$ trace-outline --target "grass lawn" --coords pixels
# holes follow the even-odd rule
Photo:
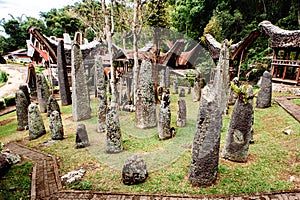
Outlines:
[[[63,121],[65,133],[65,139],[49,145],[46,143],[50,138],[48,125],[49,121],[43,113],[47,134],[35,140],[29,141],[27,131],[15,132],[17,127],[15,113],[0,118],[0,122],[4,125],[0,126],[0,141],[4,143],[15,140],[22,140],[27,146],[37,148],[47,153],[55,155],[59,158],[61,175],[81,167],[85,168],[87,172],[83,180],[70,185],[66,189],[95,190],[121,192],[159,193],[170,194],[230,194],[263,192],[300,188],[300,124],[274,102],[270,108],[264,109],[255,109],[254,132],[255,143],[250,146],[248,163],[236,163],[224,160],[220,158],[218,179],[215,185],[207,188],[192,187],[188,180],[188,174],[191,156],[191,147],[193,140],[199,103],[192,102],[191,94],[185,97],[187,105],[187,126],[183,128],[176,127],[177,96],[171,95],[172,126],[176,128],[176,137],[169,140],[158,141],[157,128],[142,130],[134,127],[134,113],[119,112],[120,121],[125,151],[118,154],[105,154],[105,133],[96,133],[96,126],[97,122],[96,115],[97,100],[93,98],[91,104],[93,112],[91,119],[80,122],[86,124],[91,146],[83,149],[74,149],[75,139],[76,123],[72,121],[71,106],[61,107]],[[125,159],[134,154],[140,154],[146,161],[149,172],[149,178],[142,184],[131,186],[123,185],[121,181],[121,170]],[[221,138],[221,148],[222,148],[231,114],[223,117],[223,126]],[[292,129],[292,135],[286,135],[282,132],[287,129]],[[289,182],[291,175],[296,178],[294,182]],[[6,119],[13,119],[5,124]]]

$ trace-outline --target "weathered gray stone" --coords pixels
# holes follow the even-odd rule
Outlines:
[[[196,74],[194,82],[193,92],[192,96],[193,94],[193,101],[195,102],[200,101],[201,93],[201,75],[199,71],[197,70],[196,69]]]
[[[134,155],[132,156],[126,160],[122,170],[122,182],[126,185],[130,185],[142,183],[147,179],[148,175],[147,167],[145,162],[143,158],[141,156],[137,155]]]
[[[82,148],[86,147],[90,145],[88,135],[87,133],[85,124],[78,124],[77,127],[76,131],[75,148]]]
[[[61,180],[64,185],[69,185],[76,181],[78,181],[82,179],[85,174],[86,171],[85,170],[81,168],[80,170],[76,170],[69,172],[61,177]]]
[[[170,106],[170,94],[164,92],[162,96],[161,103],[159,110],[158,123],[158,131],[159,139],[161,140],[168,139],[172,137],[170,130],[171,115]]]
[[[258,93],[256,104],[256,107],[259,108],[266,108],[271,106],[272,92],[272,75],[267,71],[266,70],[263,74],[262,78],[261,87]]]
[[[26,97],[26,96],[22,90],[19,90],[15,95],[16,106],[16,110],[17,120],[18,124],[17,131],[21,131],[27,129],[28,127],[28,109],[29,103]]]
[[[188,87],[188,91],[187,94],[191,94],[191,85],[189,83]]]
[[[233,109],[231,116],[229,127],[227,132],[223,150],[221,156],[226,159],[237,162],[246,162],[248,158],[249,143],[251,139],[252,122],[253,114],[253,91],[252,86],[248,86],[247,93],[245,94],[239,94],[239,97],[236,102]],[[246,87],[245,85],[241,87]]]
[[[13,165],[18,163],[21,162],[21,158],[20,155],[16,154],[13,154],[9,152],[3,152],[2,154],[4,155],[7,161],[10,165]]]
[[[86,80],[86,76],[84,68],[82,56],[81,51],[79,45],[75,43],[75,44],[72,45],[71,60],[72,66],[72,109],[73,117],[74,121],[80,121],[91,118],[91,114],[90,101],[88,88]]]
[[[53,95],[50,95],[50,96],[47,103],[47,116],[49,117],[52,112],[54,111],[58,111],[60,114],[60,108],[58,103],[57,102],[57,101]]]
[[[166,88],[166,83],[165,70],[161,70],[160,73],[160,87],[162,88]]]
[[[140,72],[137,93],[137,99],[135,117],[135,123],[136,127],[144,129],[145,128],[151,128],[156,126],[156,111],[155,94],[153,86],[152,71],[152,64],[148,61],[142,61]]]
[[[189,180],[193,186],[198,186],[205,187],[213,185],[217,179],[219,155],[220,141],[220,135],[222,127],[222,114],[227,105],[228,95],[228,81],[229,59],[229,49],[227,39],[223,43],[220,53],[219,62],[216,70],[213,84],[209,84],[204,87],[201,97],[196,126],[195,134],[192,151],[192,156],[189,174]]]
[[[66,65],[66,61],[64,49],[64,41],[60,40],[62,41],[59,41],[57,49],[57,61],[58,79],[58,83],[60,92],[61,104],[62,106],[66,106],[72,104],[72,101],[70,87],[68,78],[68,74]]]
[[[19,90],[22,90],[24,93],[28,102],[28,105],[31,103],[29,91],[27,84],[22,84],[19,86]]]
[[[181,88],[179,95],[179,97],[185,97],[185,89],[183,88]]]
[[[186,114],[187,112],[186,107],[186,103],[184,99],[180,98],[178,100],[178,107],[177,118],[176,123],[178,127],[184,127],[186,124]]]
[[[106,120],[107,106],[107,102],[106,87],[104,75],[104,68],[102,62],[101,56],[100,55],[95,58],[95,69],[96,85],[98,101],[98,113],[97,118],[98,116],[97,132],[104,132],[106,129]]]
[[[165,84],[166,88],[170,88],[170,67],[166,67],[165,76],[166,86]]]
[[[123,151],[123,144],[121,131],[120,126],[120,124],[117,112],[115,109],[110,109],[112,110],[109,110],[106,116],[106,152],[109,153],[118,153],[122,151]]]
[[[178,94],[178,78],[179,77],[175,76],[173,81],[172,88],[172,93],[174,94]]]
[[[43,74],[37,74],[37,92],[39,107],[41,113],[46,113],[47,111],[47,103],[50,95],[49,88],[49,87],[45,78]]]
[[[28,118],[29,134],[29,138],[32,139],[36,139],[44,134],[46,134],[46,132],[43,120],[39,110],[36,104],[35,103],[31,103],[28,108]]]
[[[64,133],[64,131],[61,117],[60,113],[56,110],[55,110],[50,114],[49,123],[50,135],[52,140],[59,140],[63,139]]]

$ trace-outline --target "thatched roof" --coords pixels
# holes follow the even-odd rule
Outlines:
[[[264,21],[259,24],[266,33],[270,38],[270,44],[271,48],[299,48],[300,46],[300,30],[286,30],[282,29],[277,26],[273,25],[271,22],[267,21]]]

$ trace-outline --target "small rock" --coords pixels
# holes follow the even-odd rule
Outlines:
[[[143,158],[138,155],[134,155],[132,156],[126,160],[122,170],[122,182],[126,185],[131,185],[141,183],[145,181],[148,176],[148,174],[146,164]]]
[[[295,181],[295,177],[294,176],[290,176],[290,182],[294,182]]]
[[[9,152],[4,152],[2,153],[6,158],[6,159],[10,165],[13,165],[19,163],[21,161],[21,157],[17,154],[7,153]]]
[[[286,135],[290,135],[292,132],[292,130],[290,129],[285,130],[283,131]]]
[[[61,179],[64,184],[64,185],[68,185],[78,180],[81,180],[83,176],[84,176],[86,171],[82,168],[81,169],[77,171],[75,170],[68,173],[62,176]]]

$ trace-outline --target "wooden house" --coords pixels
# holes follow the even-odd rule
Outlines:
[[[300,30],[284,30],[274,25],[268,21],[264,21],[259,24],[265,32],[270,38],[270,46],[273,50],[273,56],[271,66],[272,81],[298,85],[300,84],[300,59],[299,55],[300,51]]]

